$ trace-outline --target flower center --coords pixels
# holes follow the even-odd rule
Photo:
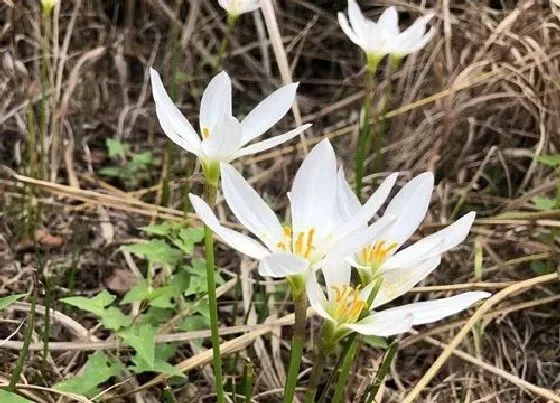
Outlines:
[[[295,237],[290,227],[284,227],[284,240],[278,242],[276,246],[279,249],[283,251],[290,251],[296,255],[303,258],[308,259],[315,248],[313,244],[314,240],[315,231],[314,227],[307,231],[299,231]]]
[[[379,267],[389,256],[397,247],[399,243],[395,242],[389,244],[385,241],[381,240],[372,245],[362,249],[359,256],[360,260],[360,264],[364,266],[375,267]]]
[[[202,135],[203,139],[205,139],[209,137],[210,135],[210,129],[206,127],[205,127],[203,128],[202,129]]]
[[[334,301],[331,301],[331,314],[336,321],[340,323],[355,323],[359,318],[362,311],[366,306],[366,301],[361,299],[360,291],[360,287],[354,288],[348,285],[344,285],[342,286],[333,286],[332,289],[334,293]]]

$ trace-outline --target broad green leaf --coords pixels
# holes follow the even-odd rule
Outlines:
[[[140,243],[121,247],[122,250],[131,252],[142,258],[144,258],[154,262],[165,264],[171,266],[175,266],[182,257],[182,252],[170,246],[163,240],[154,239],[144,243]]]
[[[156,327],[165,322],[173,316],[173,311],[169,309],[160,308],[151,306],[144,314],[139,315],[137,322],[140,323],[144,323],[151,324]]]
[[[189,281],[189,285],[184,294],[187,296],[199,294],[205,294],[208,292],[207,281],[207,271],[206,264],[205,260],[200,259],[196,259],[191,262],[192,266],[186,268],[190,276]],[[219,270],[214,269],[214,272],[216,284],[219,285],[223,284],[225,282],[220,274]]]
[[[132,155],[132,159],[131,164],[138,167],[138,168],[143,167],[145,167],[151,164],[152,164],[153,160],[152,153],[150,152],[146,152],[142,153],[137,153]]]
[[[101,383],[105,382],[111,378],[119,375],[124,368],[123,364],[119,361],[113,358],[109,359],[103,352],[95,352],[89,356],[84,373],[80,376],[76,376],[67,380],[58,383],[54,385],[55,389],[63,391],[70,392],[89,397],[95,396],[98,392],[97,386]]]
[[[155,352],[155,361],[152,367],[137,354],[134,355],[131,359],[135,366],[129,366],[130,370],[136,373],[149,372],[157,372],[179,377],[183,378],[186,376],[173,365],[168,363],[167,361],[175,352],[176,348],[173,344],[170,343],[166,344],[162,344],[156,345]]]
[[[190,255],[193,255],[194,244],[200,242],[204,236],[204,232],[203,228],[184,228],[179,231],[178,236],[172,239],[173,243],[184,252]]]
[[[132,326],[119,332],[119,336],[123,338],[125,342],[134,348],[139,358],[146,362],[153,369],[155,362],[155,336],[157,332],[157,328],[152,326],[151,324],[146,323],[143,324]]]
[[[552,154],[548,155],[541,155],[536,157],[537,161],[551,167],[556,167],[560,165],[560,154]]]
[[[126,172],[122,169],[123,168],[113,166],[110,166],[100,169],[99,173],[102,175],[113,177],[122,178],[126,178],[127,176]]]
[[[131,319],[125,315],[116,307],[107,307],[117,298],[104,290],[99,294],[91,298],[83,297],[68,297],[60,299],[61,302],[71,305],[92,313],[100,317],[102,324],[107,328],[117,330],[131,324]]]
[[[209,329],[210,322],[208,318],[204,316],[200,315],[191,315],[193,316],[186,317],[179,326],[180,329],[186,332],[196,331],[201,330],[205,330]]]
[[[119,156],[123,156],[128,150],[130,146],[129,144],[120,142],[120,140],[116,139],[107,138],[106,140],[106,144],[109,156],[112,157]]]
[[[556,200],[550,198],[544,197],[536,197],[532,199],[532,200],[536,209],[545,211],[552,210],[555,208],[556,204]]]
[[[15,295],[10,295],[5,297],[1,297],[0,300],[0,310],[4,309],[5,308],[9,305],[15,302],[25,296],[27,295],[25,294],[13,294]]]
[[[142,301],[148,299],[148,283],[146,279],[141,279],[130,289],[124,297],[120,304],[123,305],[132,303],[138,301]]]
[[[18,395],[14,393],[10,392],[0,389],[0,402],[5,403],[33,403],[33,402]]]
[[[174,226],[171,224],[167,222],[162,222],[161,224],[157,224],[145,227],[141,227],[140,229],[148,233],[156,235],[160,235],[164,236],[169,234],[174,230]]]
[[[372,335],[368,335],[370,336],[362,336],[363,339],[366,343],[375,348],[383,349],[387,349],[389,345],[384,337]]]

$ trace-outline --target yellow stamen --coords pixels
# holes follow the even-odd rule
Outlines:
[[[366,307],[366,302],[361,299],[360,291],[360,287],[354,288],[348,285],[341,286],[333,286],[332,289],[334,293],[334,298],[332,310],[332,315],[338,322],[353,323],[358,320],[362,311]]]
[[[202,137],[205,139],[209,137],[210,136],[210,132],[209,128],[205,127],[203,128],[202,129]]]
[[[384,262],[389,256],[397,247],[399,243],[394,242],[386,246],[387,242],[383,240],[376,242],[373,246],[369,246],[361,250],[360,253],[361,264],[365,266],[371,266],[378,265]]]

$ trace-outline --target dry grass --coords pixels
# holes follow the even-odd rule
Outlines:
[[[560,9],[544,0],[429,1],[436,8],[438,36],[424,51],[409,57],[394,77],[379,76],[376,99],[389,103],[390,134],[382,150],[384,171],[400,170],[402,181],[421,171],[434,170],[438,184],[421,236],[473,208],[479,213],[471,240],[447,257],[433,275],[401,300],[409,301],[447,295],[459,288],[486,288],[497,294],[468,319],[417,328],[418,333],[403,336],[398,355],[382,391],[382,402],[505,402],[560,401],[560,323],[557,274],[559,245],[560,211],[537,212],[530,200],[537,195],[553,195],[558,177],[548,168],[536,163],[534,156],[560,152],[559,118],[560,104]],[[47,139],[50,146],[49,160],[40,175],[30,175],[26,154],[29,135],[25,112],[31,107],[38,112],[41,99],[39,66],[42,22],[36,2],[5,2],[0,7],[0,157],[2,161],[0,235],[0,295],[30,291],[37,270],[48,268],[59,282],[73,264],[78,267],[78,291],[86,296],[98,292],[117,268],[137,271],[134,260],[118,252],[118,246],[141,235],[136,229],[155,219],[182,220],[180,190],[190,157],[176,149],[173,153],[174,193],[169,206],[157,206],[163,150],[167,141],[157,123],[149,88],[148,67],[154,65],[170,83],[170,34],[174,26],[180,28],[178,104],[191,120],[196,116],[201,93],[211,75],[216,51],[226,28],[222,13],[213,1],[187,0],[176,14],[172,1],[156,0],[145,1],[73,0],[56,9],[51,41],[48,47],[51,85],[46,97],[49,107]],[[362,93],[362,55],[345,39],[336,22],[336,12],[344,9],[346,2],[297,0],[278,3],[274,13],[281,38],[269,32],[271,15],[243,15],[233,37],[225,65],[234,82],[234,109],[242,115],[260,99],[287,80],[301,81],[296,119],[286,118],[279,126],[292,127],[294,120],[313,121],[312,135],[266,153],[241,160],[237,165],[283,217],[287,206],[283,197],[306,148],[327,136],[332,139],[341,162],[351,168],[356,144],[356,126]],[[253,294],[278,282],[261,282],[257,289],[254,265],[225,249],[220,251],[219,263],[226,274],[243,276],[238,325],[232,325],[235,280],[222,290],[223,353],[239,351],[257,367],[255,402],[278,401],[285,376],[291,307],[281,297],[269,302],[270,317],[264,325],[246,311]],[[28,396],[44,403],[60,398],[48,388],[55,382],[79,371],[89,350],[116,347],[90,318],[68,317],[56,304],[51,336],[52,346],[48,369],[39,368],[40,337],[35,337],[22,381]],[[98,174],[108,162],[104,139],[117,138],[130,143],[135,151],[155,151],[155,169],[133,188]],[[213,401],[204,366],[210,361],[210,351],[194,352],[187,344],[173,361],[189,374],[190,383],[175,390],[178,401]],[[22,343],[22,332],[15,332],[28,305],[20,304],[5,312],[0,322],[0,345],[0,383],[9,378]],[[103,400],[146,402],[161,401],[161,379],[141,376],[103,394]],[[26,189],[32,189],[42,206],[41,227],[59,243],[42,243],[38,252],[25,247],[24,232]],[[346,401],[358,401],[379,360],[379,351],[364,347],[353,370]],[[475,236],[483,254],[482,280],[475,281],[472,247]],[[423,8],[415,2],[385,0],[374,4],[396,4],[413,19]],[[200,334],[168,332],[159,341],[179,340],[185,343]],[[369,193],[383,173],[373,173],[365,179]],[[391,100],[382,98],[389,79],[396,94]],[[55,285],[56,297],[68,294],[65,282]],[[225,208],[219,208],[223,222],[236,226]],[[380,9],[363,0],[361,4],[374,16]],[[310,362],[304,359],[302,379],[308,378]],[[481,336],[470,330],[479,320],[483,325]],[[195,188],[201,179],[197,173],[189,180]],[[312,319],[309,330],[315,332],[320,322]],[[522,210],[516,217],[499,215]]]

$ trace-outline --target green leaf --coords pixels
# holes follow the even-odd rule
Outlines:
[[[536,161],[551,167],[556,167],[560,165],[560,154],[552,154],[548,155],[541,155],[536,157]]]
[[[152,367],[137,354],[134,355],[131,359],[134,364],[135,365],[128,368],[135,373],[150,372],[157,372],[179,377],[183,378],[186,376],[174,366],[168,363],[167,361],[175,352],[176,347],[173,344],[170,343],[166,344],[161,344],[156,346],[155,351],[155,361]]]
[[[119,375],[124,368],[123,364],[119,361],[113,358],[109,359],[103,352],[95,352],[89,356],[84,373],[80,376],[76,376],[67,380],[55,384],[54,388],[58,390],[74,393],[88,397],[92,397],[99,393],[97,387],[100,383],[105,382],[111,378]]]
[[[15,295],[10,295],[5,297],[1,297],[0,300],[0,310],[4,309],[5,308],[9,305],[15,302],[25,296],[27,295],[25,294],[13,294]]]
[[[383,349],[387,349],[389,345],[384,337],[372,335],[368,335],[370,336],[362,336],[364,341],[369,345],[375,348]]]
[[[153,369],[155,362],[155,336],[158,329],[147,323],[143,324],[132,326],[119,332],[119,336],[123,338],[125,342],[134,348],[139,358],[146,362]]]
[[[201,294],[205,294],[208,292],[207,281],[207,273],[206,264],[205,260],[201,259],[197,259],[192,261],[192,266],[186,268],[190,276],[189,286],[185,291],[184,295],[187,296]],[[219,285],[223,284],[225,281],[218,270],[214,269],[216,284]]]
[[[121,250],[131,252],[142,258],[155,262],[165,264],[171,266],[175,266],[182,257],[182,252],[170,246],[163,240],[154,239],[144,243],[140,243],[121,247]]]
[[[10,392],[0,389],[0,402],[5,403],[33,403],[33,402],[22,397],[14,393]]]
[[[113,166],[109,166],[101,169],[100,169],[99,173],[102,175],[113,177],[122,178],[126,178],[127,176],[125,171],[120,167]]]
[[[185,253],[191,255],[193,254],[194,244],[199,242],[203,239],[204,235],[204,228],[183,228],[179,230],[178,237],[172,239],[172,242]]]
[[[124,156],[124,155],[128,150],[130,146],[129,144],[120,142],[120,140],[116,139],[107,138],[106,140],[106,144],[109,156],[111,157],[120,156]]]
[[[206,330],[210,328],[209,311],[207,317],[200,314],[196,314],[192,316],[186,317],[183,321],[179,326],[180,329],[186,332],[196,331],[201,330]],[[202,347],[203,340],[202,338],[193,340],[191,342],[200,348]]]
[[[544,197],[536,197],[532,199],[532,200],[536,209],[545,211],[552,210],[555,208],[556,204],[556,200],[550,198]]]
[[[171,224],[167,222],[162,222],[161,224],[157,224],[145,227],[141,227],[140,229],[148,233],[156,235],[160,235],[164,236],[169,234],[174,230],[174,226]]]
[[[60,299],[61,302],[77,307],[88,312],[90,312],[100,317],[102,324],[107,328],[117,330],[123,327],[129,326],[131,323],[131,319],[125,315],[116,307],[108,307],[117,298],[104,290],[99,294],[91,298],[83,297],[69,297]]]
[[[124,297],[120,304],[123,305],[132,303],[138,301],[142,301],[148,299],[148,283],[146,279],[141,279],[130,289]]]
[[[131,164],[137,166],[138,168],[143,167],[145,167],[152,164],[153,160],[152,153],[150,152],[145,152],[143,153],[136,153],[132,155],[132,157]]]
[[[173,316],[173,312],[169,309],[165,309],[151,306],[144,314],[139,315],[137,322],[142,323],[146,323],[151,324],[154,326],[158,326],[163,323],[164,323]]]

